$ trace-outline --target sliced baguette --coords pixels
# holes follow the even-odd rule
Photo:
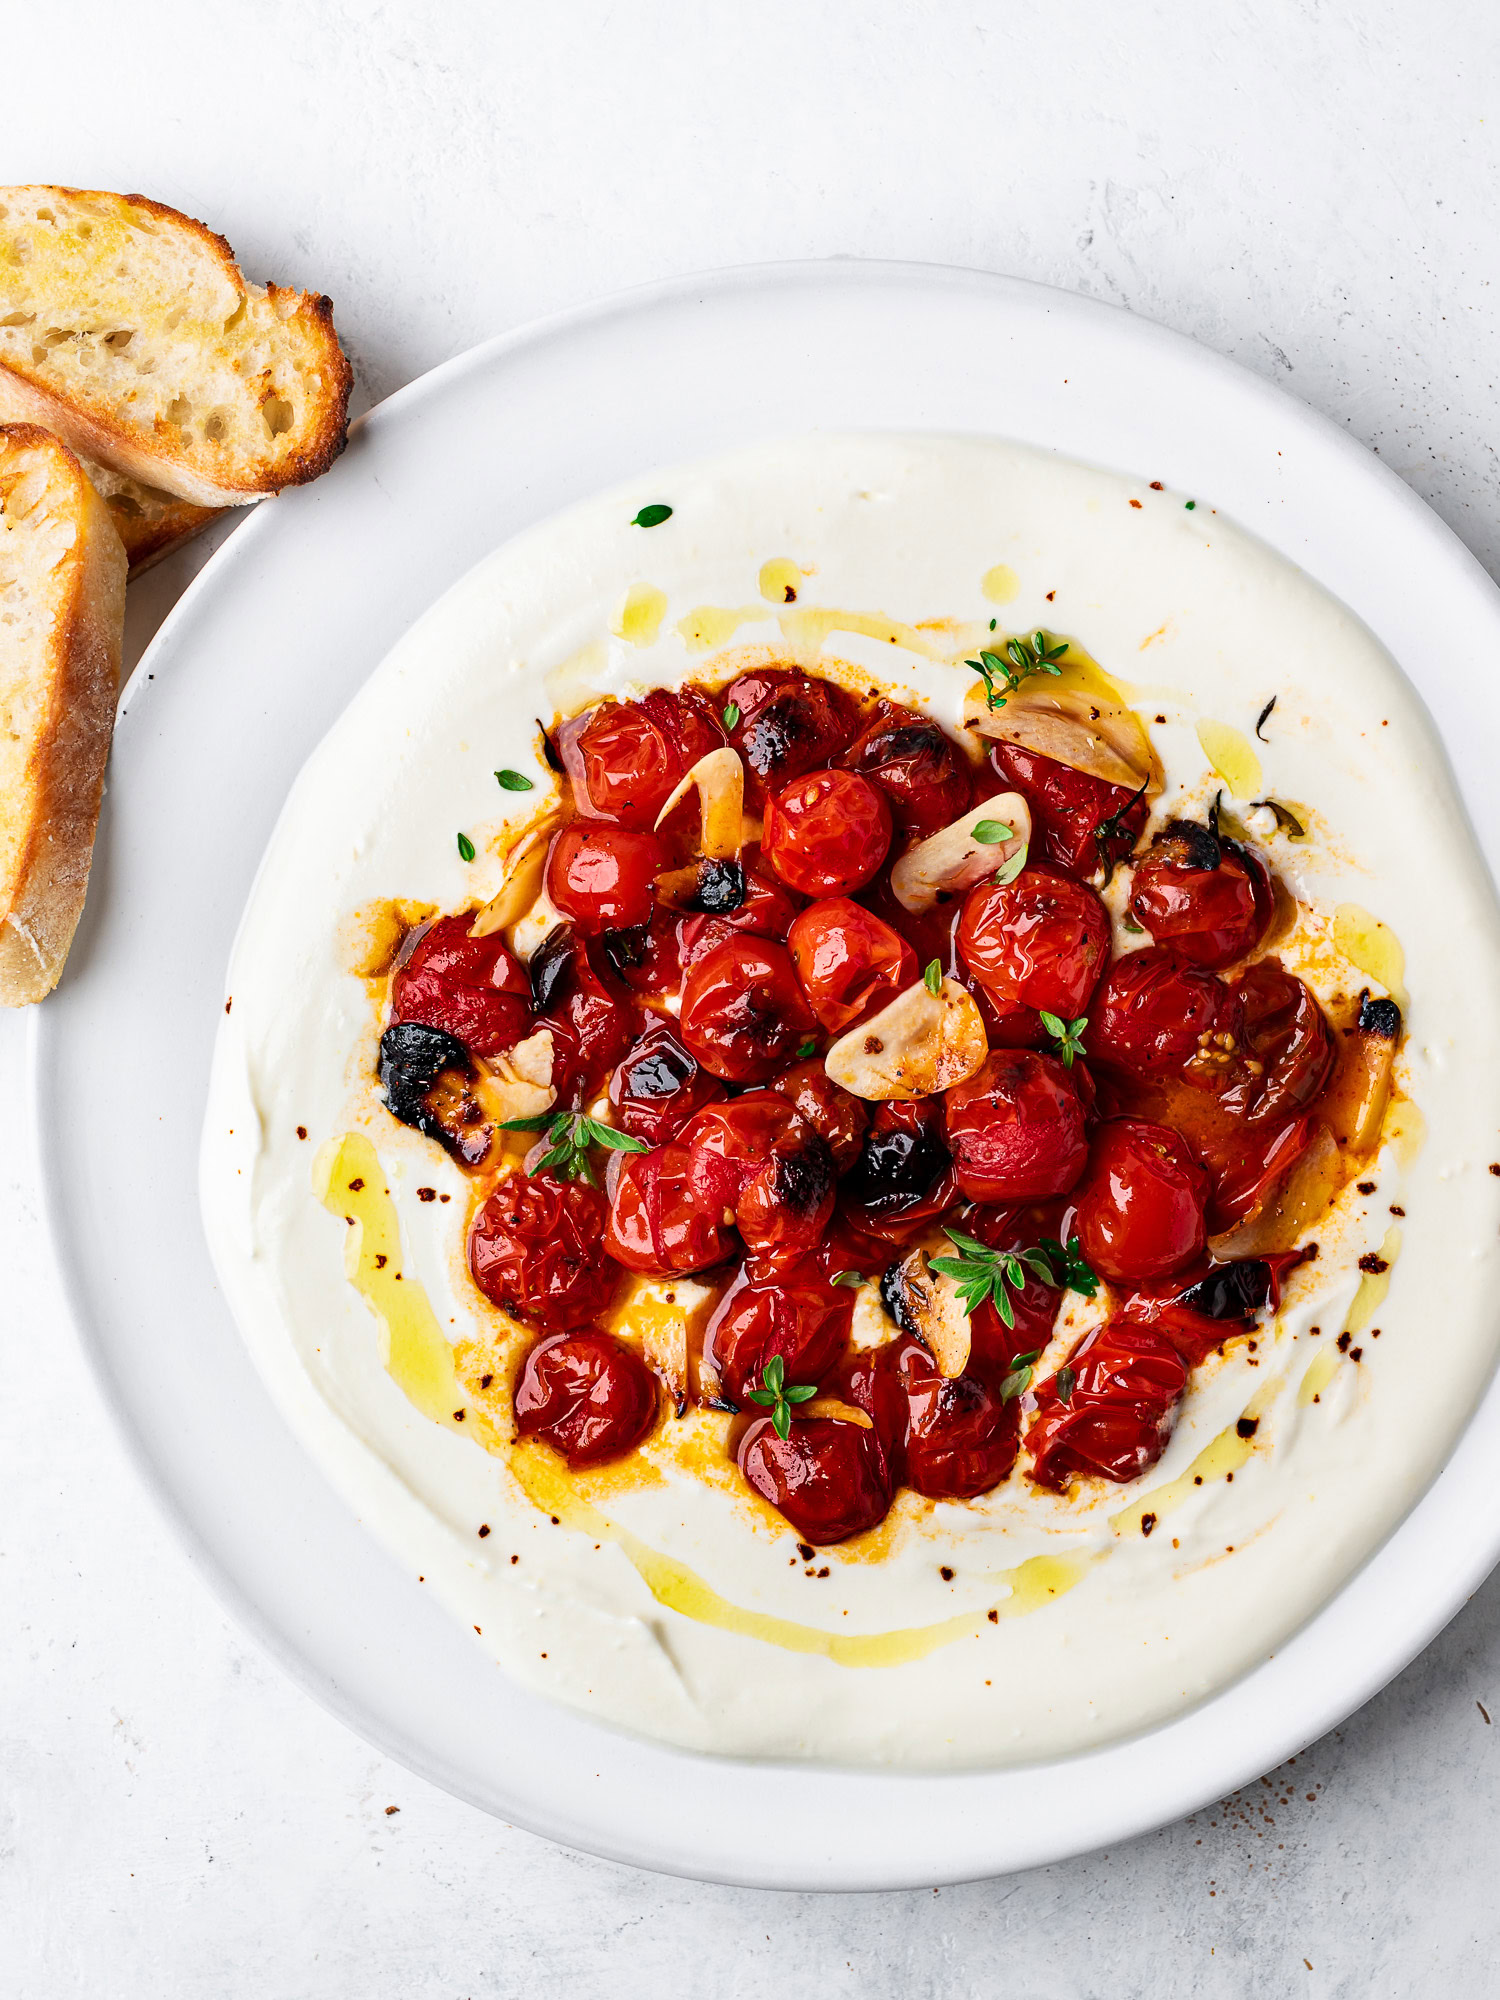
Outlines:
[[[227,243],[200,223],[144,197],[36,186],[0,189],[0,420],[45,424],[78,453],[113,471],[201,508],[233,505],[319,477],[344,447],[351,376],[324,297],[275,287],[246,286]]]
[[[127,558],[108,511],[74,455],[51,434],[33,425],[0,426],[0,1004],[19,1005],[42,998],[57,983],[84,901],[115,710],[123,634]]]
[[[104,499],[126,552],[131,580],[198,532],[225,510],[198,506],[81,457],[80,462],[96,490]]]

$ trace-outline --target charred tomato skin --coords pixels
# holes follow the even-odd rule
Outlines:
[[[906,1336],[862,1358],[850,1374],[850,1399],[871,1416],[904,1483],[927,1498],[951,1500],[971,1499],[1000,1485],[1013,1467],[1019,1447],[1019,1405],[1016,1398],[1002,1398],[1000,1377],[972,1368],[954,1378],[943,1378],[925,1345]]]
[[[517,1432],[523,1437],[540,1437],[562,1454],[572,1468],[596,1464],[624,1455],[639,1445],[656,1424],[659,1404],[656,1380],[635,1351],[601,1330],[559,1333],[543,1339],[528,1353],[514,1396]]]
[[[784,946],[755,936],[731,935],[688,966],[679,1018],[681,1038],[706,1069],[729,1083],[766,1082],[785,1066],[817,1026]]]
[[[557,1180],[549,1173],[530,1175],[513,1171],[502,1178],[475,1214],[467,1240],[469,1268],[479,1289],[499,1308],[547,1331],[570,1330],[594,1321],[607,1309],[616,1289],[620,1273],[601,1251],[606,1212],[601,1194],[581,1183]]]
[[[873,1428],[834,1418],[792,1418],[788,1439],[779,1439],[769,1416],[752,1422],[740,1440],[736,1461],[748,1484],[783,1515],[801,1539],[816,1546],[830,1546],[875,1527],[890,1509],[892,1490],[884,1452]]]
[[[891,846],[892,820],[886,796],[872,783],[854,772],[829,769],[803,774],[766,798],[762,850],[779,879],[798,893],[812,897],[846,896],[870,882],[879,871]]]
[[[1135,867],[1128,909],[1133,920],[1152,937],[1154,943],[1195,964],[1216,971],[1246,956],[1262,938],[1273,915],[1274,901],[1268,871],[1254,854],[1195,822],[1173,821],[1157,835]]]
[[[1187,1378],[1186,1366],[1168,1338],[1154,1327],[1113,1321],[1086,1334],[1066,1363],[1073,1375],[1071,1394],[1065,1402],[1056,1375],[1046,1380],[1036,1392],[1037,1411],[1024,1440],[1034,1459],[1029,1476],[1038,1484],[1061,1492],[1075,1476],[1095,1476],[1123,1484],[1141,1475],[1162,1455]]]
[[[963,751],[932,718],[882,700],[853,744],[839,761],[844,768],[856,771],[878,786],[887,798],[896,830],[920,840],[954,822],[969,808],[972,792],[971,766]]]
[[[786,941],[807,1001],[823,1030],[838,1035],[887,1003],[915,982],[919,970],[912,946],[880,918],[845,896],[821,899],[800,912],[792,924]]]
[[[745,765],[747,801],[753,806],[792,779],[830,764],[848,745],[854,730],[853,706],[840,688],[792,668],[764,667],[740,675],[724,692],[725,707],[739,710],[730,740]]]
[[[1032,817],[1032,856],[1079,880],[1087,880],[1102,866],[1107,869],[1133,852],[1149,811],[1144,797],[1011,743],[1002,741],[992,744],[990,764],[1008,788],[1018,790],[1027,801]],[[1118,831],[1108,824],[1118,818]]]
[[[813,1127],[796,1112],[785,1097],[772,1091],[759,1091],[707,1107],[682,1132],[682,1142],[689,1154],[689,1183],[705,1211],[731,1214],[749,1250],[808,1250],[821,1238],[834,1211],[836,1173],[831,1153]]]
[[[1085,1043],[1089,1055],[1140,1079],[1191,1077],[1195,1064],[1208,1084],[1224,1080],[1205,1067],[1205,1054],[1225,1056],[1239,1046],[1244,1011],[1234,992],[1213,972],[1184,961],[1163,947],[1154,945],[1125,955],[1111,967],[1093,997]],[[1229,1048],[1224,1050],[1219,1038],[1228,1036]]]
[[[1097,894],[1087,885],[1043,868],[1027,868],[1010,884],[982,883],[965,897],[958,929],[958,952],[971,973],[1004,1006],[1051,1011],[1067,1021],[1082,1015],[1109,958],[1111,931],[1109,915]]]
[[[864,1103],[831,1080],[822,1061],[814,1058],[795,1065],[774,1079],[770,1087],[789,1102],[829,1147],[837,1172],[843,1173],[858,1158],[870,1118]]]
[[[724,1083],[706,1072],[681,1041],[670,1020],[657,1016],[629,1048],[611,1077],[609,1093],[621,1130],[654,1146],[675,1138],[698,1111],[724,1095]]]
[[[650,924],[655,907],[655,878],[665,864],[662,846],[653,834],[577,819],[554,836],[548,851],[545,876],[547,894],[554,907],[587,936]]]
[[[1087,1161],[1086,1117],[1074,1073],[1052,1058],[1024,1048],[993,1050],[977,1074],[945,1095],[945,1128],[959,1186],[972,1200],[990,1203],[1029,1201],[1066,1193],[1078,1179]]]
[[[634,1038],[636,1014],[626,992],[610,969],[600,940],[582,938],[567,924],[556,926],[532,956],[529,970],[538,1023],[551,1031],[553,1038],[553,1085],[560,1106],[573,1106],[598,1094]]]
[[[1121,1118],[1103,1122],[1093,1134],[1088,1169],[1074,1193],[1077,1209],[1075,1224],[1085,1261],[1099,1274],[1117,1284],[1150,1284],[1180,1271],[1202,1254],[1206,1244],[1205,1207],[1209,1192],[1208,1174],[1184,1140],[1169,1128],[1139,1119]]]
[[[391,1021],[418,1022],[451,1034],[476,1055],[499,1054],[526,1036],[531,1026],[530,984],[525,970],[508,950],[501,934],[471,938],[472,914],[463,913],[438,920],[412,934],[404,943],[391,983]]]

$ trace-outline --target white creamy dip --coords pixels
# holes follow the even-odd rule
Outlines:
[[[754,1756],[958,1766],[996,1765],[1088,1748],[1178,1711],[1267,1657],[1391,1530],[1441,1465],[1493,1365],[1500,1186],[1500,1072],[1493,1058],[1500,950],[1494,897],[1421,704],[1369,632],[1295,567],[1187,498],[1018,446],[949,438],[813,437],[652,476],[545,523],[494,553],[436,605],[383,662],[302,771],[271,842],[233,954],[203,1142],[202,1197],[209,1240],[231,1308],[278,1403],[349,1504],[513,1676],[618,1725],[695,1748]],[[1057,1497],[1015,1475],[977,1502],[933,1504],[905,1491],[875,1537],[804,1560],[792,1529],[746,1489],[722,1456],[722,1415],[666,1419],[642,1452],[648,1476],[594,1475],[580,1512],[560,1463],[537,1444],[512,1457],[446,1352],[481,1353],[500,1320],[467,1277],[462,1242],[468,1184],[446,1155],[383,1111],[372,1073],[378,1029],[368,984],[345,969],[351,912],[393,896],[455,909],[492,895],[504,874],[493,838],[550,793],[534,721],[598,696],[708,673],[717,650],[761,644],[811,665],[836,658],[954,728],[973,675],[958,664],[994,619],[1071,637],[1120,682],[1149,725],[1168,777],[1159,815],[1223,794],[1308,911],[1282,958],[1320,992],[1396,989],[1408,1023],[1386,1145],[1315,1233],[1320,1255],[1295,1273],[1277,1321],[1195,1372],[1167,1453],[1138,1483]],[[352,1225],[314,1190],[315,1167],[349,1134],[373,1144],[377,1169]],[[386,1186],[400,1281],[389,1370],[380,1320],[345,1272],[346,1254],[371,1278]],[[1305,809],[1309,838],[1292,841],[1250,802],[1269,795]],[[1070,1317],[1038,1373],[1058,1362],[1092,1310],[1070,1294]],[[532,794],[501,792],[499,766],[531,775]],[[631,525],[642,505],[672,506],[665,525]],[[1391,1268],[1361,1276],[1365,1252]]]

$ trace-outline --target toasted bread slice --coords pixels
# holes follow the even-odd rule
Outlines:
[[[337,340],[328,299],[275,287],[246,286],[227,243],[201,224],[143,197],[37,186],[0,189],[0,420],[45,424],[75,451],[119,473],[203,508],[231,505],[317,478],[343,449],[351,374]]]
[[[33,425],[0,426],[0,1004],[19,1005],[42,998],[57,983],[84,901],[115,708],[123,636],[126,556],[106,507],[73,454],[51,434]]]
[[[131,580],[200,530],[225,510],[197,506],[82,457],[80,461],[91,482],[106,503],[126,551]]]

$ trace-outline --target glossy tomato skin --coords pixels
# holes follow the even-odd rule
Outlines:
[[[1152,946],[1126,955],[1111,967],[1093,997],[1085,1045],[1090,1056],[1141,1079],[1178,1077],[1210,1089],[1225,1082],[1243,1033],[1243,1008],[1237,996],[1216,974],[1186,962],[1161,946]]]
[[[1133,793],[1008,742],[996,742],[991,748],[991,763],[999,778],[1026,798],[1032,815],[1032,856],[1080,880],[1088,880],[1101,865],[1110,866],[1132,853],[1149,813],[1145,797],[1133,800]],[[1099,836],[1096,830],[1119,813],[1120,831]]]
[[[1193,822],[1173,821],[1154,839],[1146,855],[1136,864],[1129,906],[1130,916],[1160,945],[1192,963],[1218,970],[1247,955],[1265,934],[1275,907],[1268,871],[1258,858],[1237,844],[1217,836],[1211,828]]]
[[[843,767],[860,773],[880,788],[888,800],[897,831],[923,839],[953,822],[969,808],[972,792],[971,766],[965,753],[934,720],[882,699],[861,733],[839,761]]]
[[[805,1041],[814,1035],[816,1024],[784,946],[752,935],[734,935],[723,940],[690,965],[684,982],[679,1031],[684,1042],[707,1069],[729,1083],[765,1082],[788,1064]]]
[[[828,1146],[837,1172],[843,1173],[859,1155],[870,1118],[864,1102],[831,1081],[821,1060],[814,1058],[796,1065],[775,1078],[770,1087],[790,1103]]]
[[[731,1215],[749,1250],[809,1250],[824,1234],[834,1210],[836,1180],[832,1154],[812,1126],[796,1112],[786,1098],[772,1091],[758,1091],[701,1110],[682,1133],[682,1143],[689,1153],[689,1183],[705,1212]]]
[[[1042,1384],[1036,1393],[1037,1412],[1024,1440],[1034,1459],[1029,1476],[1040,1485],[1062,1492],[1075,1476],[1098,1476],[1119,1484],[1135,1479],[1156,1462],[1165,1447],[1188,1374],[1172,1343],[1158,1329],[1115,1321],[1090,1332],[1072,1353],[1067,1364],[1075,1376],[1070,1398],[1064,1402],[1056,1375]]]
[[[721,1215],[705,1208],[689,1183],[687,1149],[674,1141],[645,1154],[612,1154],[606,1178],[610,1205],[603,1246],[608,1256],[628,1269],[657,1274],[697,1272],[723,1262],[734,1250],[736,1240],[724,1224]]]
[[[801,1539],[816,1546],[832,1545],[877,1526],[889,1510],[892,1491],[884,1453],[875,1431],[849,1421],[827,1418],[793,1418],[787,1441],[777,1438],[770,1416],[750,1424],[740,1442],[737,1458],[741,1473],[752,1488],[781,1512]]]
[[[658,1016],[631,1045],[611,1077],[609,1094],[621,1130],[656,1147],[674,1138],[699,1110],[724,1095],[724,1084],[704,1070],[682,1043],[670,1021]]]
[[[654,1427],[659,1409],[656,1380],[635,1351],[601,1331],[556,1334],[540,1342],[528,1355],[515,1394],[514,1405],[518,1435],[540,1437],[563,1455],[571,1468],[592,1465],[620,1456],[638,1446]]]
[[[747,801],[753,806],[794,777],[830,764],[849,744],[855,726],[852,704],[840,688],[791,668],[756,668],[732,681],[724,695],[725,707],[740,711],[729,738],[745,765]]]
[[[958,949],[967,968],[1003,1007],[1048,1010],[1069,1021],[1085,1013],[1090,996],[1108,962],[1111,932],[1107,910],[1091,887],[1050,870],[1027,868],[1010,884],[987,882],[974,887],[964,900],[958,931]]]
[[[803,900],[778,881],[763,858],[758,844],[751,844],[739,859],[745,888],[744,899],[736,909],[687,914],[678,921],[679,957],[684,970],[728,937],[742,933],[784,941],[802,905]]]
[[[1019,1402],[1001,1397],[1001,1380],[973,1367],[952,1380],[943,1378],[926,1346],[911,1337],[903,1337],[862,1358],[850,1374],[850,1400],[867,1411],[886,1442],[888,1458],[900,1469],[901,1482],[932,1499],[963,1500],[991,1490],[1006,1478],[1016,1459],[1019,1441]]]
[[[1181,1271],[1205,1249],[1205,1206],[1209,1192],[1209,1175],[1184,1140],[1168,1128],[1139,1119],[1123,1118],[1104,1122],[1093,1135],[1087,1172],[1074,1193],[1077,1209],[1075,1224],[1084,1258],[1097,1273],[1117,1284],[1149,1284]]]
[[[604,932],[649,924],[655,908],[655,878],[665,865],[662,844],[651,834],[576,819],[552,838],[546,864],[546,893],[556,909],[584,935],[597,936]]]
[[[502,1178],[475,1215],[467,1243],[469,1268],[480,1290],[499,1308],[548,1331],[573,1329],[597,1319],[609,1307],[620,1274],[601,1252],[606,1210],[601,1194],[583,1184],[556,1180],[550,1173],[530,1175],[513,1171]]]
[[[826,1032],[838,1035],[897,996],[918,978],[917,956],[909,943],[873,913],[843,896],[812,902],[793,922],[786,942],[808,1003],[821,1026]]]
[[[885,796],[873,783],[853,772],[829,769],[805,774],[766,797],[762,848],[778,878],[800,894],[812,897],[846,896],[873,880],[885,860],[892,838],[891,810]]]
[[[597,1095],[635,1036],[636,1011],[609,967],[598,942],[577,936],[569,925],[559,925],[552,931],[533,955],[529,969],[538,1025],[550,1030],[553,1037],[553,1084],[560,1107],[572,1107]]]
[[[602,703],[558,731],[558,749],[571,782],[576,809],[581,815],[638,830],[652,829],[663,806],[690,767],[725,741],[717,708],[702,692],[691,688],[680,691],[653,690],[638,701]]]
[[[1133,1323],[1152,1325],[1169,1339],[1189,1369],[1199,1365],[1227,1339],[1250,1330],[1261,1311],[1278,1309],[1285,1275],[1305,1259],[1302,1251],[1293,1251],[1214,1264],[1206,1259],[1173,1279],[1132,1292],[1123,1302],[1120,1317]]]
[[[785,1384],[821,1386],[843,1357],[852,1315],[852,1292],[841,1292],[818,1282],[811,1270],[801,1280],[795,1270],[768,1282],[753,1282],[743,1269],[716,1307],[704,1335],[704,1371],[712,1371],[722,1395],[739,1407],[754,1409],[747,1392],[761,1386],[765,1364],[778,1354],[783,1360]]]
[[[903,1241],[925,1222],[955,1206],[961,1198],[952,1169],[952,1158],[944,1132],[942,1104],[935,1097],[905,1102],[880,1102],[871,1114],[861,1151],[842,1182],[842,1200],[850,1223],[859,1230],[889,1242]]]
[[[662,997],[678,991],[682,980],[678,918],[674,912],[658,908],[646,924],[622,929],[605,930],[598,941],[604,956],[617,977],[634,992],[649,997]]]
[[[470,938],[471,914],[461,914],[441,919],[412,934],[405,942],[391,984],[391,1021],[412,1021],[440,1029],[458,1039],[475,1055],[501,1054],[529,1033],[531,1025],[531,991],[526,971],[506,948],[502,935]]]
[[[1242,1126],[1218,1133],[1207,1159],[1213,1185],[1207,1213],[1207,1226],[1215,1236],[1254,1216],[1265,1208],[1317,1139],[1322,1127],[1314,1116],[1303,1116],[1278,1125]]]
[[[1332,1075],[1336,1053],[1331,1029],[1309,987],[1301,980],[1285,971],[1277,957],[1267,957],[1248,968],[1235,985],[1243,1014],[1243,1048],[1248,1073],[1238,1078],[1222,1098],[1225,1108],[1242,1114],[1250,1127],[1261,1127],[1287,1120],[1310,1108]],[[1259,1064],[1258,1071],[1248,1071],[1250,1062]]]
[[[1030,1050],[993,1050],[975,1076],[947,1093],[945,1101],[946,1135],[959,1185],[971,1200],[990,1203],[1030,1201],[1068,1192],[1082,1172],[1088,1156],[1084,1110],[1074,1073],[1052,1058]]]

